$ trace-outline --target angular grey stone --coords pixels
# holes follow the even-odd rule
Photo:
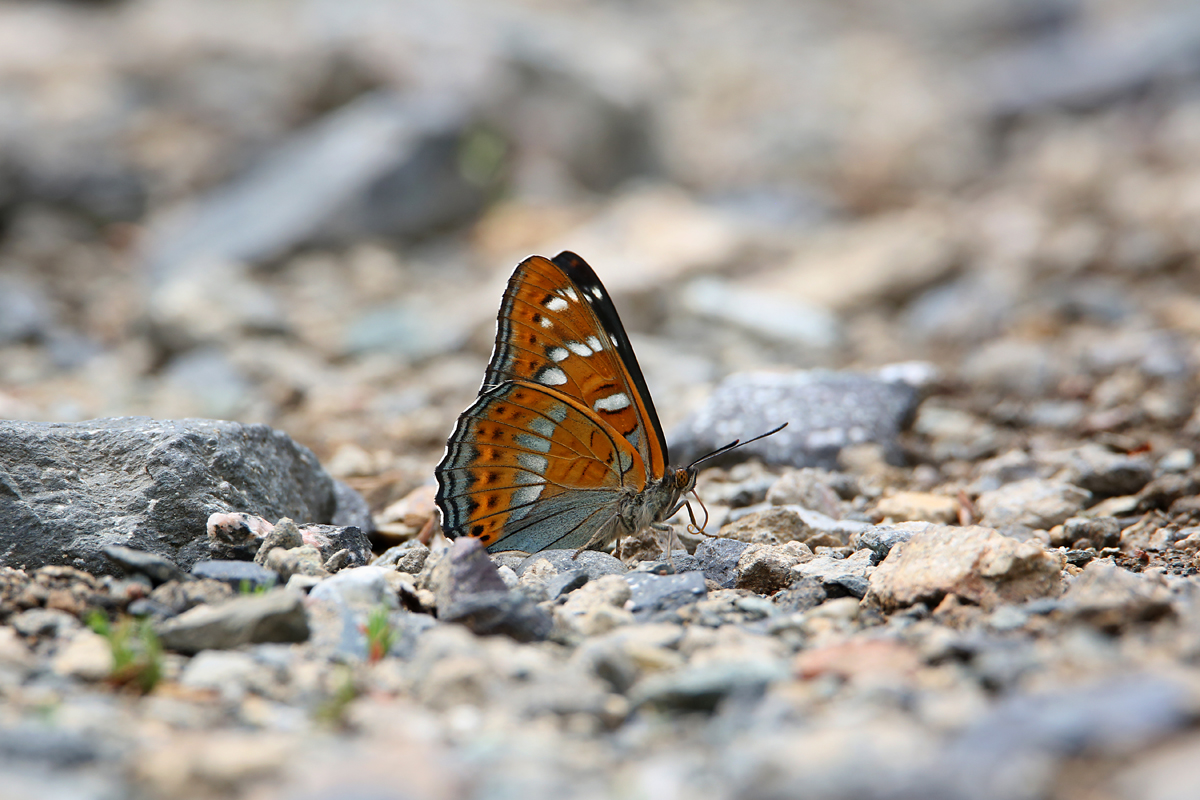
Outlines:
[[[548,600],[555,600],[581,587],[588,582],[589,576],[585,570],[576,570],[567,572],[562,572],[546,580],[545,588]]]
[[[199,606],[157,625],[156,630],[164,647],[184,653],[194,653],[206,649],[228,649],[247,644],[273,642],[300,642],[308,639],[309,628],[302,595],[285,589],[275,589],[263,595],[242,597],[214,606]]]
[[[707,589],[703,572],[694,571],[668,575],[660,575],[642,572],[632,572],[625,576],[633,593],[628,605],[629,610],[639,617],[650,617],[659,613],[668,612],[697,601],[707,596]]]
[[[437,619],[461,623],[479,635],[503,634],[522,642],[544,639],[554,627],[551,615],[522,593],[509,591],[497,568],[478,539],[461,536],[434,569],[433,582],[437,598]]]
[[[393,568],[397,571],[415,575],[419,574],[424,567],[430,552],[429,548],[416,539],[412,539],[402,544],[390,548],[374,561],[373,565]]]
[[[299,530],[303,538],[303,542],[317,547],[323,559],[327,561],[343,550],[348,551],[346,555],[341,557],[343,561],[342,566],[362,566],[367,564],[372,554],[369,537],[357,526],[343,526],[311,523],[299,524]]]
[[[78,629],[80,625],[79,620],[73,615],[61,610],[37,607],[25,610],[12,616],[8,622],[17,632],[26,637],[45,637],[58,638],[71,631]]]
[[[103,547],[102,552],[108,559],[122,567],[129,574],[137,574],[145,576],[156,586],[172,580],[182,581],[190,580],[190,576],[182,571],[178,566],[168,559],[157,554],[116,545]]]
[[[771,601],[783,613],[803,612],[815,607],[826,601],[829,596],[822,584],[815,579],[807,576],[802,576],[797,579],[787,588],[776,593],[771,597]]]
[[[750,543],[726,538],[713,538],[702,541],[696,548],[695,556],[699,563],[699,568],[707,579],[717,583],[720,588],[732,588],[737,578],[737,568],[738,560]]]
[[[868,573],[871,568],[873,552],[863,549],[846,558],[838,559],[822,555],[791,567],[794,573],[815,579],[821,583],[829,597],[850,596],[861,598],[865,595],[868,588]]]
[[[170,581],[159,586],[150,593],[148,600],[170,609],[175,614],[181,613],[201,604],[213,605],[227,601],[234,597],[237,590],[222,582],[210,580],[190,580],[186,582]]]
[[[671,553],[670,561],[665,557],[651,563],[643,562],[638,566],[638,571],[651,572],[655,574],[669,574],[700,570],[701,568],[698,559],[684,550],[676,550]]]
[[[885,559],[890,551],[895,545],[908,541],[918,530],[928,527],[929,523],[904,523],[899,526],[874,526],[852,537],[851,542],[852,546],[871,550],[873,557],[872,562],[876,564]]]
[[[574,558],[575,550],[545,550],[525,557],[514,571],[521,577],[531,565],[540,559],[546,559],[561,572],[582,569],[588,574],[590,581],[609,574],[624,575],[628,570],[621,561],[613,556],[600,551],[582,551]]]
[[[305,543],[299,529],[293,520],[288,518],[281,518],[262,541],[254,558],[254,563],[261,566],[266,563],[268,556],[272,550],[277,549],[289,550],[303,546]]]
[[[1088,541],[1097,550],[1104,547],[1115,546],[1119,543],[1121,532],[1120,522],[1115,517],[1071,517],[1063,522],[1063,544],[1070,545],[1081,539]],[[1056,543],[1052,537],[1051,544]]]
[[[1153,478],[1153,465],[1147,458],[1114,452],[1098,444],[1088,443],[1076,448],[1042,454],[1038,457],[1038,461],[1050,467],[1059,468],[1055,478],[1070,482],[1090,492],[1097,497],[1130,495],[1138,492]]]
[[[164,556],[185,569],[210,554],[205,525],[211,512],[244,511],[274,519],[284,516],[320,522],[330,519],[336,505],[332,481],[309,450],[269,426],[206,420],[153,420],[146,418],[118,418],[75,423],[0,422],[0,517],[7,523],[0,531],[0,548],[5,564],[21,568],[63,563],[95,573],[114,573],[117,567],[101,554],[103,546],[122,545]]]
[[[458,600],[466,596],[490,592],[507,593],[507,587],[479,540],[472,537],[459,537],[435,568],[432,579],[439,609],[449,607]]]
[[[748,439],[768,431],[786,421],[790,425],[782,431],[721,457],[716,463],[729,464],[756,457],[769,464],[836,468],[839,451],[846,446],[870,443],[882,445],[889,459],[899,463],[901,454],[896,437],[911,421],[919,401],[919,391],[908,385],[859,374],[817,370],[788,373],[744,373],[731,376],[718,386],[706,402],[676,429],[671,439],[674,458],[686,464],[736,439]]]

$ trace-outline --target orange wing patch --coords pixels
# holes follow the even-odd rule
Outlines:
[[[504,536],[507,528],[525,519],[536,505],[563,494],[592,491],[611,495],[625,485],[643,491],[647,478],[641,456],[618,435],[588,419],[586,408],[563,393],[528,383],[509,383],[485,393],[463,414],[449,443],[446,457],[440,467],[439,503],[446,514],[445,525],[452,533],[475,536],[489,546]]]

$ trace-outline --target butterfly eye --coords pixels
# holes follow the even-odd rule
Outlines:
[[[692,477],[690,472],[685,469],[676,469],[674,477],[676,488],[682,492],[685,492],[691,488]]]

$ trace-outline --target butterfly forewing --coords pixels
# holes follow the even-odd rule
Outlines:
[[[539,256],[530,257],[520,264],[510,280],[499,312],[496,344],[481,393],[506,381],[525,381],[552,388],[579,401],[637,450],[652,477],[665,474],[667,457],[665,441],[643,377],[613,303],[589,265],[573,253],[563,251],[552,261]]]
[[[509,381],[483,392],[459,419],[437,471],[439,479],[438,504],[444,513],[443,526],[449,536],[468,535],[479,538],[492,551],[513,549],[533,552],[550,547],[583,547],[602,526],[613,524],[622,487],[643,488],[647,478],[640,454],[615,432],[595,422],[586,406],[564,393],[531,383]]]

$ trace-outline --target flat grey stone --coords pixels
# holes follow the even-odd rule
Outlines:
[[[901,455],[896,437],[911,421],[919,401],[919,391],[910,385],[860,374],[815,370],[786,373],[744,373],[731,376],[720,384],[706,402],[676,429],[671,439],[674,458],[685,464],[737,439],[746,440],[787,422],[788,427],[772,436],[733,451],[711,463],[730,464],[756,457],[767,464],[836,468],[838,454],[844,447],[868,443],[880,444],[890,459],[899,463]]]
[[[581,569],[586,572],[591,580],[610,574],[623,575],[628,571],[621,561],[613,556],[599,551],[582,551],[574,558],[575,550],[546,550],[530,555],[523,559],[515,570],[518,576],[522,576],[529,567],[539,559],[546,559],[561,572]]]
[[[700,570],[669,575],[661,575],[643,572],[633,572],[625,576],[632,590],[632,595],[627,606],[638,617],[650,617],[657,614],[671,611],[702,599],[707,596],[707,588],[703,574]]]
[[[430,553],[430,549],[415,538],[402,544],[390,548],[372,563],[376,566],[389,567],[398,571],[415,575],[419,574],[424,567]]]
[[[247,644],[274,642],[300,642],[308,639],[309,628],[302,594],[284,589],[276,589],[259,596],[240,597],[215,606],[205,605],[197,607],[156,625],[156,630],[164,647],[184,653],[194,653],[207,649],[228,649]]]
[[[157,554],[112,544],[102,549],[103,554],[111,561],[117,564],[129,574],[139,574],[145,576],[156,586],[172,580],[184,581],[192,579],[170,560]]]

